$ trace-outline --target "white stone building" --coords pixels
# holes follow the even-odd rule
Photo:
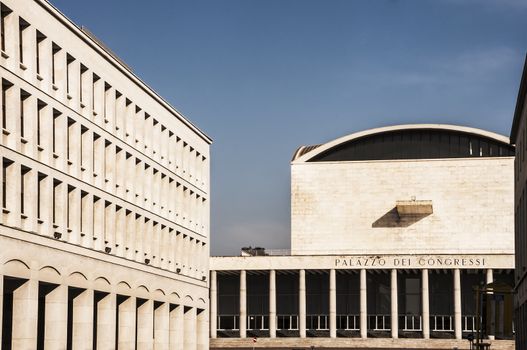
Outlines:
[[[474,331],[478,324],[474,287],[493,282],[513,286],[514,252],[514,185],[513,180],[514,148],[506,137],[474,128],[429,124],[380,128],[348,135],[321,145],[302,147],[296,151],[291,164],[291,253],[279,256],[266,255],[211,258],[211,348],[250,347],[257,336],[256,346],[282,348],[331,347],[468,348],[466,337]],[[483,324],[493,348],[512,348],[512,296],[496,295],[496,303],[482,298]]]
[[[2,134],[0,140],[2,212],[0,216],[0,291],[1,349],[208,349],[209,163],[209,146],[212,140],[166,102],[144,83],[108,49],[88,32],[78,27],[45,0],[0,0],[1,15],[0,26],[0,58]]]

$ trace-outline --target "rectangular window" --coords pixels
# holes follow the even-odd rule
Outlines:
[[[25,137],[25,105],[28,101],[28,96],[29,98],[30,94],[23,90],[20,90],[20,135],[21,137]]]
[[[40,100],[38,100],[37,105],[37,145],[41,147],[42,137],[42,128],[43,109],[47,106],[45,105],[47,104]]]
[[[35,47],[36,61],[36,73],[39,74],[40,74],[41,63],[40,62],[40,55],[41,47],[40,47],[46,36],[41,33],[42,32],[36,31],[36,43]]]
[[[29,28],[29,23],[20,17],[19,20],[19,59],[22,64],[24,61],[24,31],[28,26]]]
[[[20,192],[20,206],[21,214],[25,214],[25,193],[26,181],[28,181],[28,177],[27,175],[30,171],[31,169],[22,165],[21,168]]]
[[[79,145],[80,149],[80,158],[79,163],[81,167],[81,168],[85,165],[84,163],[86,159],[85,160],[86,157],[84,155],[86,139],[88,135],[88,128],[82,125],[81,126],[81,141]],[[80,169],[83,170],[85,169]]]
[[[57,215],[58,213],[57,212],[56,199],[59,193],[59,187],[62,183],[61,181],[57,179],[53,179],[53,185],[52,204],[52,209],[53,207],[52,215],[52,219],[54,224],[56,224]]]
[[[98,135],[94,133],[93,136],[93,145],[92,164],[92,169],[94,176],[97,176],[98,172],[97,164],[96,160],[98,156],[98,154],[97,154],[99,150],[101,141],[101,137]]]
[[[12,11],[4,5],[0,3],[0,15],[1,13],[0,20],[0,43],[1,49],[4,53],[6,49],[5,30],[5,22],[8,16]]]
[[[73,201],[75,200],[74,192],[76,188],[74,186],[68,185],[68,194],[66,206],[66,217],[67,219],[66,226],[69,230],[71,228],[70,224],[73,222],[71,215],[76,213],[72,213],[71,209]]]
[[[66,136],[67,150],[67,158],[69,162],[71,159],[71,152],[72,148],[76,146],[75,144],[72,144],[72,140],[74,140],[74,136],[75,127],[74,129],[75,120],[68,118],[68,128]]]
[[[80,70],[79,89],[79,99],[81,103],[84,101],[83,90],[83,86],[84,74],[87,72],[88,68],[82,64],[80,66]],[[83,107],[85,106],[80,106]]]
[[[52,43],[52,67],[52,84],[56,84],[56,57],[58,53],[61,49],[59,46],[54,43]]]
[[[80,220],[80,233],[85,232],[86,227],[85,218],[85,212],[87,209],[87,201],[89,197],[88,198],[88,193],[84,191],[81,191],[81,201]]]
[[[42,201],[41,195],[43,190],[44,182],[44,180],[47,176],[44,174],[39,172],[38,175],[37,197],[37,217],[38,219],[42,219],[41,215]]]
[[[4,158],[2,164],[2,206],[3,208],[7,208],[7,171],[8,167],[12,165],[14,163],[11,160]]]
[[[61,115],[61,111],[60,113],[59,111],[54,109],[53,112],[53,119],[52,138],[52,149],[53,153],[56,153],[57,149],[56,131],[59,126],[58,123],[58,119]]]
[[[4,79],[2,79],[2,89],[1,93],[2,103],[2,127],[3,129],[7,129],[7,92],[10,87],[14,85],[8,81]]]
[[[107,116],[108,104],[109,94],[111,87],[112,86],[105,82],[104,87],[103,106],[103,114],[104,120],[107,124],[108,120],[108,114]]]
[[[95,74],[93,74],[92,91],[92,109],[95,113],[95,109],[96,103],[95,104],[96,97],[96,87],[97,83],[100,78],[100,77]]]
[[[68,54],[66,56],[66,91],[68,95],[70,92],[70,75],[71,65],[75,60],[76,59],[72,56]]]

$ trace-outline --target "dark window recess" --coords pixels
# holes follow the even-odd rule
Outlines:
[[[373,160],[418,159],[451,158],[480,157],[499,157],[514,156],[514,147],[490,138],[468,133],[454,131],[426,129],[424,130],[403,130],[376,134],[367,136],[338,145],[312,158],[309,162],[320,161],[350,161]]]

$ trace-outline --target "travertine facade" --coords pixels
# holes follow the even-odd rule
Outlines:
[[[506,137],[478,129],[447,125],[425,124],[379,128],[345,136],[321,145],[302,147],[296,151],[291,164],[291,255],[272,256],[261,250],[254,250],[264,256],[211,257],[211,348],[250,347],[253,335],[262,339],[255,346],[279,348],[331,347],[412,348],[439,348],[468,347],[467,336],[475,332],[483,320],[484,337],[495,348],[511,349],[513,345],[512,298],[510,293],[485,297],[485,317],[478,317],[474,286],[511,286],[514,266],[513,215],[513,180],[514,148]]]
[[[88,32],[80,29],[45,0],[1,0],[0,55],[2,133],[0,148],[2,213],[0,217],[0,309],[2,349],[125,349],[208,349],[209,169],[209,147],[211,140],[134,75],[123,63]]]
[[[526,160],[527,148],[527,58],[526,60],[520,85],[511,132],[511,143],[516,144],[515,170],[514,174],[515,188],[515,244],[516,254],[515,285],[515,316],[518,332],[516,336],[516,350],[527,350],[527,160]]]
[[[379,161],[292,163],[292,203],[291,207],[292,229],[291,246],[293,255],[324,254],[392,254],[404,251],[416,254],[469,253],[479,253],[514,254],[513,229],[513,182],[510,177],[513,165],[513,157],[497,158],[465,158],[421,160],[393,160]],[[433,214],[407,225],[402,222],[390,222],[397,200],[432,200]]]

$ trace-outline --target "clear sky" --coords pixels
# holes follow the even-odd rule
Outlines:
[[[527,0],[513,0],[356,1],[348,0],[224,0],[196,1],[156,0],[148,1],[126,0],[51,0],[54,4],[77,24],[86,26],[113,50],[144,80],[212,138],[212,255],[238,254],[240,246],[256,245],[272,248],[288,248],[290,241],[290,159],[297,146],[325,142],[352,132],[381,126],[406,123],[447,123],[471,126],[509,135],[527,43]]]

